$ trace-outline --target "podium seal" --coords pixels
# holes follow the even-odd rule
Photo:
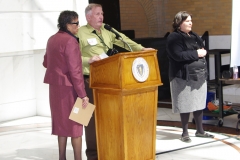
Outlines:
[[[132,67],[132,72],[134,77],[137,81],[142,82],[146,81],[146,80],[149,76],[149,67],[145,59],[140,57],[136,58],[133,62]]]

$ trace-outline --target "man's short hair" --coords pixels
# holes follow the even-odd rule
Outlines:
[[[91,10],[96,7],[101,7],[102,9],[102,5],[94,3],[91,3],[86,7],[85,12],[85,16],[90,13],[91,13]]]

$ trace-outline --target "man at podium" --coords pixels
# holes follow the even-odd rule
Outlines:
[[[104,17],[103,16],[102,6],[99,4],[92,3],[87,6],[85,10],[85,14],[87,22],[87,25],[81,26],[78,31],[78,35],[80,42],[80,46],[82,57],[83,67],[83,71],[85,82],[85,89],[89,98],[89,102],[93,104],[93,96],[92,89],[89,88],[89,84],[90,64],[96,61],[100,60],[107,55],[111,55],[116,54],[117,50],[113,49],[113,44],[123,48],[130,51],[137,51],[152,50],[152,48],[145,48],[141,45],[133,41],[123,34],[117,31],[108,25],[104,24],[103,21]],[[88,160],[97,160],[97,151],[96,138],[95,125],[94,114],[86,128],[85,126],[86,146],[87,146],[86,153]]]

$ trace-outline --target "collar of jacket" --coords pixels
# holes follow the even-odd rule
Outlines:
[[[79,38],[74,35],[69,31],[67,30],[68,31],[59,30],[59,32],[66,32],[67,33],[76,39],[79,44]]]

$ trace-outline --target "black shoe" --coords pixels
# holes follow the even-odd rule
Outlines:
[[[184,136],[186,137],[181,137],[180,139],[182,142],[189,143],[191,142],[191,140],[189,136]]]
[[[205,132],[203,134],[199,133],[196,132],[195,135],[197,137],[210,138],[214,138],[214,135],[209,134]]]

